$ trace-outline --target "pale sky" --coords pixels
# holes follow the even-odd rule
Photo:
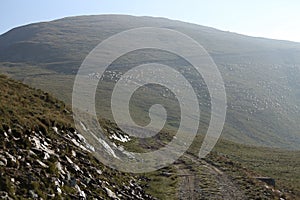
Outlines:
[[[23,25],[34,22],[47,21],[68,16],[99,14],[125,14],[141,16],[152,16],[165,17],[212,27],[227,31],[235,32],[248,35],[255,36],[295,41],[300,42],[300,0],[179,0],[83,0],[1,0],[0,7],[0,34],[1,34],[17,26]]]

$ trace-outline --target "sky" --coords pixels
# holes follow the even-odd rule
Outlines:
[[[47,21],[69,16],[103,14],[126,14],[140,16],[151,16],[164,17],[198,24],[212,27],[227,31],[253,36],[294,41],[300,42],[300,0],[1,0],[0,7],[0,35],[15,27],[35,22]]]

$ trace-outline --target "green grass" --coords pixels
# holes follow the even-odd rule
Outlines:
[[[250,195],[256,196],[263,192],[262,187],[254,182],[248,182],[249,179],[239,177],[270,176],[276,180],[276,188],[295,198],[299,198],[300,194],[300,151],[289,151],[280,149],[243,145],[221,139],[216,146],[212,153],[206,160],[232,176],[236,177],[236,181],[243,186],[245,191],[248,191]],[[22,133],[22,129],[41,130],[49,135],[54,140],[58,139],[48,130],[53,126],[57,126],[63,128],[73,126],[72,117],[67,111],[68,107],[62,102],[56,99],[51,95],[40,90],[35,90],[21,83],[0,75],[0,85],[1,89],[0,102],[0,130],[7,131],[8,127],[13,127],[12,131],[15,137],[19,137]],[[175,174],[174,165],[155,172],[141,175],[140,177],[145,177],[149,179],[147,182],[140,179],[148,193],[161,199],[173,198],[177,191],[178,185],[178,177],[174,176],[164,176],[164,172]],[[146,141],[134,139],[124,146],[131,151],[142,152],[160,147],[169,141],[174,133],[173,130],[167,129],[157,136]],[[101,178],[105,180],[110,180],[112,174],[117,173],[102,165],[90,154],[89,159],[95,166],[100,165],[105,173]],[[12,195],[15,191],[9,178],[2,179],[1,186]],[[203,137],[198,135],[189,152],[197,155]],[[118,184],[122,184],[123,181],[132,176],[124,173],[118,173],[111,179]],[[101,119],[100,122],[103,126],[114,130],[118,129],[116,125],[106,119]],[[207,183],[203,182],[203,184],[214,185],[214,183],[207,174],[200,174],[200,178],[203,178]],[[18,144],[20,148],[30,148],[30,143],[26,142],[26,138],[21,138],[21,142]],[[44,186],[33,182],[32,188],[43,195],[42,189]],[[47,162],[50,167],[47,172],[55,175],[57,172],[54,166]],[[191,167],[195,170],[199,169],[197,165],[190,161],[186,161],[186,165]],[[4,140],[0,143],[2,149],[10,148],[10,146]],[[68,145],[62,155],[68,155],[73,147]],[[55,159],[51,162],[56,163]],[[42,184],[48,184],[47,181]]]
[[[245,97],[248,93],[254,96],[264,96],[265,91],[258,88],[254,91],[245,89],[250,83],[247,82],[233,87],[227,87],[228,108],[226,120],[222,137],[235,142],[253,145],[263,145],[271,147],[278,147],[288,149],[298,149],[298,138],[296,130],[297,122],[295,113],[288,113],[282,108],[277,112],[276,110],[268,109],[250,114],[254,108],[252,104],[253,102]],[[11,77],[23,81],[33,87],[41,89],[50,93],[67,103],[71,106],[72,100],[72,94],[75,75],[69,74],[63,74],[43,68],[35,66],[22,65],[11,63],[4,63],[0,69],[1,72],[9,75]],[[159,103],[165,106],[168,112],[168,121],[166,128],[171,129],[178,126],[178,121],[180,113],[178,107],[178,102],[171,96],[167,98],[161,96],[159,88],[149,86],[147,90],[138,90],[133,97],[131,101],[131,111],[133,119],[140,124],[147,124],[149,121],[148,110],[153,103]],[[110,107],[110,99],[111,93],[114,83],[109,81],[103,81],[99,83],[96,95],[96,108],[99,118],[113,119]],[[200,107],[201,110],[200,133],[206,132],[210,117],[210,108],[206,105]],[[205,88],[196,87],[197,92],[202,95],[205,94]],[[190,74],[187,70],[187,75],[192,80],[197,80]],[[207,102],[208,100],[201,96],[200,102]],[[285,102],[292,105],[297,105],[297,102]],[[279,93],[285,93],[282,91],[275,95],[282,96]],[[121,111],[119,114],[122,115]],[[233,83],[238,84],[238,82]]]
[[[4,72],[16,79],[24,81],[32,86],[51,93],[68,104],[71,104],[71,96],[75,74],[87,54],[99,43],[110,36],[121,31],[133,28],[146,26],[163,27],[183,32],[197,41],[210,53],[221,73],[225,83],[228,100],[228,110],[224,133],[225,138],[240,143],[295,149],[299,148],[299,127],[298,122],[300,97],[299,68],[300,62],[298,53],[300,48],[298,43],[289,42],[249,37],[202,26],[160,18],[127,16],[123,15],[101,15],[99,16],[89,16],[71,17],[44,23],[38,23],[15,29],[8,33],[0,36],[0,60],[1,64],[0,71]],[[175,67],[182,66],[185,75],[191,80],[199,80],[199,76],[195,78],[195,71],[188,70],[186,61],[163,51],[148,51],[144,50],[131,52],[114,62],[121,71],[126,71],[127,67],[131,67],[145,62],[157,62]],[[142,101],[149,98],[154,93],[150,93],[142,98],[138,105],[132,108],[141,121],[147,121],[147,110]],[[209,118],[209,106],[202,106],[206,126]],[[102,104],[110,102],[106,95],[97,103]],[[109,108],[105,106],[103,115],[109,116]],[[205,91],[205,86],[196,89],[200,92]],[[179,116],[172,113],[172,119]],[[169,123],[176,126],[176,120]],[[176,103],[172,102],[171,111]]]
[[[154,172],[148,173],[144,175],[148,180],[148,181],[144,183],[145,185],[145,189],[148,193],[157,198],[162,200],[166,199],[175,199],[177,198],[178,180],[178,176],[176,176],[176,170],[174,167],[170,166],[159,170]],[[169,173],[172,175],[165,175],[163,174],[168,174]]]
[[[71,125],[72,119],[66,113],[69,109],[63,102],[56,99],[51,95],[40,90],[35,90],[17,81],[9,80],[4,76],[0,74],[0,85],[1,89],[0,102],[1,106],[0,111],[0,120],[1,126],[10,126],[18,124],[22,127],[31,129],[40,128],[44,130],[47,130],[49,126],[54,126],[57,124],[62,124]]]
[[[216,63],[225,81],[228,101],[228,110],[222,138],[214,150],[219,156],[223,156],[248,168],[258,174],[275,178],[279,188],[290,191],[299,197],[300,186],[299,151],[289,151],[280,149],[249,146],[250,145],[277,147],[288,149],[299,149],[299,112],[300,94],[299,73],[300,57],[297,52],[300,44],[247,37],[200,26],[162,19],[150,18],[138,18],[130,16],[85,16],[60,20],[48,23],[30,25],[25,29],[19,29],[22,34],[30,36],[21,44],[18,36],[7,42],[11,45],[9,50],[1,49],[0,58],[1,62],[0,71],[33,87],[41,89],[51,94],[47,94],[41,91],[34,91],[19,83],[0,78],[0,118],[1,126],[6,127],[12,124],[19,124],[27,128],[47,130],[49,126],[72,123],[72,119],[64,115],[64,108],[68,108],[63,102],[55,100],[53,95],[71,106],[74,74],[89,51],[102,40],[120,31],[145,25],[166,27],[181,31],[195,39],[206,48]],[[146,93],[141,91],[135,95],[136,99],[132,101],[133,118],[142,125],[149,122],[148,109],[151,102],[158,102],[167,106],[170,115],[168,123],[165,128],[167,133],[178,126],[178,109],[175,99],[163,99],[155,93],[156,87]],[[136,52],[118,61],[119,66],[130,66],[136,57],[141,60],[159,61],[177,66],[185,66],[183,61],[165,54]],[[97,95],[97,111],[103,115],[98,117],[113,120],[109,107],[112,82],[104,82]],[[164,144],[157,142],[157,138],[152,138],[146,142],[134,140],[127,144],[128,150],[137,151],[146,151]],[[210,106],[203,106],[202,109],[199,133],[206,133],[210,116]],[[152,175],[158,185],[166,182],[166,186],[173,182]],[[193,72],[184,71],[190,80],[199,80],[192,76]],[[169,141],[170,137],[163,134],[160,139],[165,143]],[[150,187],[150,192],[158,195],[155,185]],[[191,147],[194,154],[199,147],[199,143]],[[197,88],[199,92],[203,92],[206,88]],[[2,41],[6,42],[5,36],[1,36]],[[11,32],[17,35],[17,29]]]
[[[246,168],[255,172],[263,176],[268,176],[274,178],[276,181],[277,188],[283,189],[285,191],[291,191],[291,193],[296,195],[299,199],[300,195],[300,151],[290,151],[279,149],[260,147],[242,145],[234,143],[227,141],[220,141],[217,145],[214,151],[220,155],[224,155],[229,159],[239,163]]]

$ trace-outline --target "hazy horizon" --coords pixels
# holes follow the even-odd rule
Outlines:
[[[250,36],[293,41],[300,42],[300,26],[299,22],[300,14],[298,11],[300,7],[300,2],[293,0],[286,2],[278,0],[268,0],[263,2],[256,0],[249,2],[241,2],[233,0],[222,2],[215,0],[207,2],[194,0],[190,0],[183,2],[166,1],[160,2],[156,0],[149,2],[135,0],[131,0],[124,2],[110,2],[99,0],[92,0],[88,2],[82,1],[60,1],[56,0],[47,2],[42,2],[35,0],[24,1],[8,0],[2,1],[2,11],[0,14],[2,21],[0,25],[0,35],[16,27],[37,22],[49,21],[71,16],[113,14],[121,14],[139,16],[143,16],[162,17],[211,27],[225,31],[233,32]]]

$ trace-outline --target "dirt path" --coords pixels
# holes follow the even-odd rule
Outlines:
[[[185,162],[178,162],[176,165],[180,182],[179,185],[178,197],[183,200],[212,199],[237,200],[243,200],[248,198],[244,195],[241,191],[238,186],[230,179],[230,177],[220,170],[210,164],[191,155],[185,155],[183,159],[193,162],[193,166],[197,166],[196,169]]]
[[[184,166],[178,166],[178,176],[179,176],[181,181],[180,182],[179,199],[186,200],[193,200],[200,199],[197,197],[200,197],[199,192],[195,190],[197,185],[196,182],[198,182],[197,177],[191,170],[184,168]]]

